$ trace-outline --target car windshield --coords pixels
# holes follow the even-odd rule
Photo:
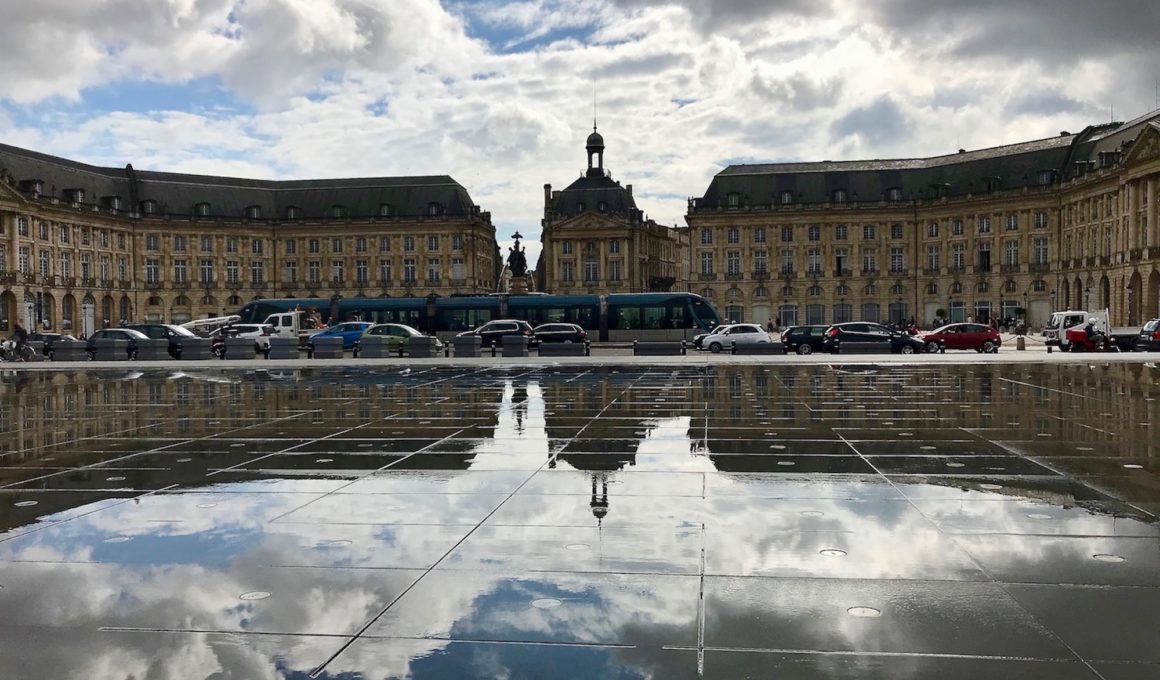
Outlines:
[[[1047,323],[1046,328],[1050,329],[1054,329],[1058,328],[1061,320],[1061,317],[1053,315]]]
[[[1151,332],[1156,330],[1160,325],[1160,320],[1152,320],[1144,326],[1143,330]]]
[[[183,327],[179,326],[173,326],[169,328],[173,333],[173,334],[184,337],[198,337],[191,331]]]

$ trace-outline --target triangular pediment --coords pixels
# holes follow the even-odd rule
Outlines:
[[[6,181],[0,179],[0,200],[15,201],[23,202],[27,200],[17,189],[16,187],[11,185]]]
[[[627,221],[623,218],[619,219],[596,212],[584,212],[579,215],[565,219],[552,225],[553,232],[559,234],[563,232],[580,233],[612,228],[624,229]]]
[[[1160,123],[1152,122],[1144,127],[1131,146],[1123,162],[1124,166],[1128,166],[1155,160],[1160,157]]]

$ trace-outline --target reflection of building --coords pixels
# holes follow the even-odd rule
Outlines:
[[[187,175],[95,167],[0,144],[0,331],[9,330],[18,319],[31,326],[80,332],[125,320],[178,321],[235,312],[246,301],[266,297],[310,297],[450,294],[493,291],[498,271],[498,253],[490,215],[473,204],[466,190],[449,177],[364,178],[336,180],[264,181]]]
[[[932,158],[730,166],[716,175],[703,196],[689,201],[687,220],[691,230],[691,277],[687,289],[711,298],[729,319],[762,322],[777,315],[783,324],[908,319],[929,323],[942,311],[955,320],[1015,317],[1017,308],[1027,309],[1032,325],[1043,324],[1052,309],[1110,308],[1117,324],[1137,323],[1160,315],[1160,112],[1131,122],[1092,126],[1076,134]]]
[[[687,253],[687,229],[666,227],[646,218],[636,205],[631,185],[622,186],[605,171],[603,164],[604,140],[595,129],[586,142],[588,165],[587,172],[562,191],[551,191],[551,185],[545,185],[542,251],[536,269],[537,289],[549,293],[585,292],[590,293],[660,291],[676,290],[686,268],[682,263]]]

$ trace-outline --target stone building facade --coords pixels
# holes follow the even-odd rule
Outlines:
[[[263,181],[187,175],[95,167],[0,144],[0,332],[10,331],[18,321],[26,327],[79,334],[124,321],[182,321],[232,313],[250,300],[268,297],[430,296],[494,291],[500,256],[490,215],[473,204],[466,190],[447,176],[286,181]]]
[[[1052,310],[1110,308],[1115,324],[1134,324],[1160,315],[1160,112],[1131,122],[1091,126],[1079,133],[989,149],[918,159],[729,166],[717,175],[703,197],[690,200],[686,218],[691,230],[691,266],[685,288],[708,297],[728,319],[761,322],[780,318],[782,325],[832,323],[851,320],[914,321],[928,325],[940,316],[956,320],[1022,317],[1035,327],[1044,323]]]
[[[586,143],[588,166],[585,174],[561,191],[553,191],[550,184],[544,185],[544,217],[542,221],[542,251],[536,267],[536,289],[549,293],[621,293],[678,290],[687,270],[688,232],[685,228],[667,227],[647,218],[635,203],[632,185],[621,186],[604,167],[604,139],[594,128]]]

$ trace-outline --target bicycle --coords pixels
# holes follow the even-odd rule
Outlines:
[[[27,344],[21,345],[17,351],[16,340],[7,340],[0,344],[0,361],[9,362],[30,362],[35,360],[35,351]]]

